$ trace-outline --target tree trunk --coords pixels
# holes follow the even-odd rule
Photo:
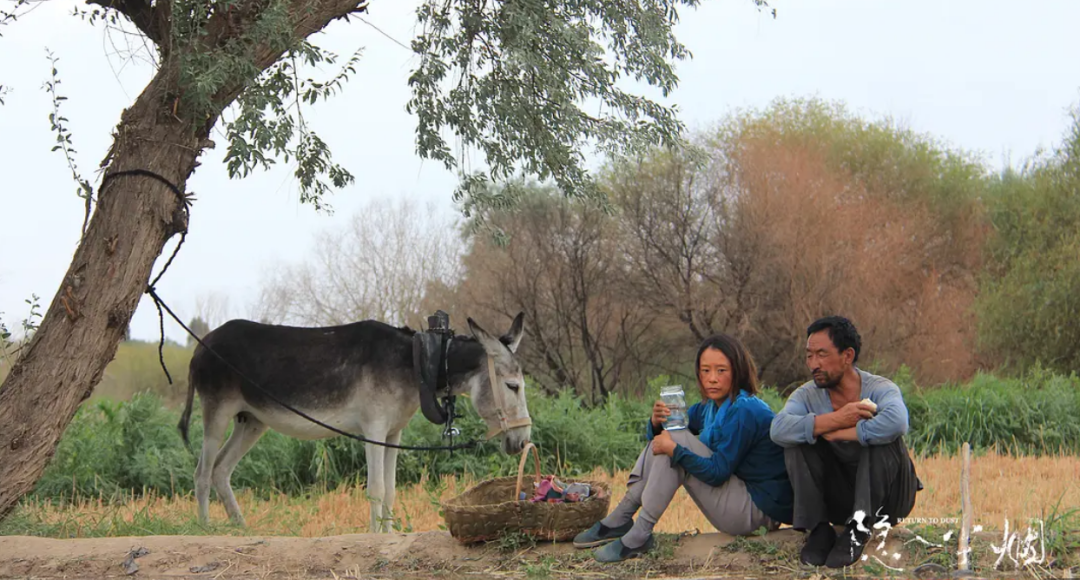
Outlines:
[[[30,491],[53,455],[55,447],[80,403],[90,395],[113,356],[148,282],[151,271],[167,240],[188,227],[182,201],[164,183],[148,177],[127,175],[113,179],[99,191],[97,207],[65,277],[36,333],[0,388],[0,464],[4,470],[0,479],[0,520],[8,514],[21,496]],[[221,112],[238,96],[250,79],[237,78],[223,86],[215,98],[216,110],[199,119],[180,119],[175,112],[179,61],[164,57],[160,70],[132,107],[124,112],[105,165],[105,174],[136,169],[153,171],[183,190],[210,131]],[[294,38],[304,38],[324,28],[330,21],[367,8],[356,0],[296,0],[289,5]],[[226,13],[215,14],[208,26],[205,47],[223,47],[232,37],[243,38],[243,26],[259,24],[260,10],[247,5],[246,17],[231,21]],[[251,53],[257,70],[265,70],[280,58],[285,49],[279,44],[254,46]],[[139,26],[139,15],[124,13]],[[156,38],[144,21],[140,29]],[[124,7],[112,3],[108,6],[123,11]]]
[[[110,180],[98,194],[98,203],[86,233],[75,253],[72,263],[35,335],[0,388],[0,520],[12,510],[21,496],[31,491],[55,451],[57,443],[80,403],[90,395],[124,336],[131,316],[146,288],[154,264],[168,239],[188,226],[181,200],[164,184],[152,178],[127,175]],[[173,116],[162,93],[168,71],[163,67],[132,107],[122,114],[105,173],[135,169],[151,170],[183,189],[194,168],[208,124],[198,128]]]
[[[170,237],[187,229],[187,218],[180,199],[166,185],[151,177],[126,175],[111,180],[98,193],[98,205],[66,275],[39,328],[0,389],[0,520],[10,513],[21,496],[31,490],[54,453],[56,445],[80,403],[89,396],[114,354],[148,282],[154,263]],[[105,174],[130,170],[148,170],[162,176],[182,191],[220,113],[231,104],[252,79],[236,77],[223,85],[213,99],[215,108],[195,118],[177,117],[179,60],[166,44],[160,69],[132,107],[123,114],[105,163]],[[366,10],[366,3],[355,0],[292,0],[288,7],[293,39],[303,39],[322,29],[333,20]],[[249,28],[263,24],[261,7],[248,2],[229,11],[216,12],[207,24],[203,46],[191,49],[211,52],[246,37]],[[277,41],[249,47],[255,70],[263,71],[280,59],[287,48]],[[123,11],[132,5],[110,2],[108,6],[123,13],[153,40],[169,37],[169,31],[156,29],[138,14]],[[163,22],[170,22],[167,11],[162,13]]]

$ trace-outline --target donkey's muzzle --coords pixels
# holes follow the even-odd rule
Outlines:
[[[529,442],[531,438],[531,429],[527,426],[508,430],[502,433],[502,440],[501,448],[504,453],[511,454],[516,454],[521,452]]]

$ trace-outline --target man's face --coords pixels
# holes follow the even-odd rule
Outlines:
[[[854,356],[854,350],[848,349],[841,354],[829,337],[828,330],[823,330],[809,336],[807,340],[806,355],[807,366],[817,387],[822,388],[833,388],[837,386],[846,372],[851,366],[851,361]]]

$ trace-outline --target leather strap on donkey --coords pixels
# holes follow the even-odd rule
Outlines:
[[[440,425],[446,423],[449,417],[448,411],[439,400],[439,393],[448,393],[446,374],[446,354],[450,339],[440,333],[430,332],[417,332],[413,337],[413,357],[414,375],[419,383],[421,408],[423,414],[430,422]]]
[[[511,428],[529,426],[533,424],[526,410],[524,415],[521,415],[519,410],[513,417],[508,416],[505,398],[505,394],[502,388],[496,384],[497,378],[494,360],[491,356],[487,356],[487,364],[490,388],[496,404],[499,424],[497,426],[489,424],[490,428],[486,436],[488,440]]]
[[[438,425],[447,424],[447,434],[451,434],[454,415],[455,397],[450,394],[447,365],[449,347],[454,333],[449,327],[449,316],[440,310],[428,318],[428,330],[413,335],[413,357],[414,375],[419,384],[421,409],[425,417],[431,422]]]
[[[454,333],[449,327],[449,316],[440,310],[428,319],[429,330],[415,333],[413,337],[413,357],[414,375],[419,384],[421,409],[425,417],[432,423],[446,426],[444,435],[451,437],[457,433],[453,426],[455,415],[455,397],[450,393],[447,364],[450,343]],[[532,422],[526,410],[522,416],[520,410],[509,411],[504,390],[498,383],[494,360],[491,356],[487,356],[488,379],[498,416],[498,423],[489,421],[488,439],[515,427],[531,426]]]

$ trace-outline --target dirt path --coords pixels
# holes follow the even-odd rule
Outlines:
[[[881,578],[885,577],[948,578],[956,560],[945,547],[928,549],[912,532],[896,528],[882,547],[876,538],[866,547],[867,560],[843,571],[816,570],[797,564],[803,534],[785,528],[762,537],[736,538],[719,533],[688,535],[658,534],[658,547],[646,557],[612,565],[595,562],[589,550],[575,550],[570,543],[500,542],[465,547],[443,531],[402,534],[357,534],[317,538],[272,536],[151,536],[61,540],[21,536],[0,536],[0,578],[97,578],[302,579],[445,578],[454,580],[482,578],[515,578],[544,580],[570,578],[613,579],[634,578],[705,579],[758,578],[826,580],[823,571],[834,577]],[[997,532],[975,533],[972,544],[978,578],[1014,578],[1033,574],[1039,578],[1080,578],[1080,566],[1062,560],[1036,569],[994,571],[991,567],[995,559],[989,548]]]
[[[0,537],[0,578],[124,578],[349,578],[430,577],[434,574],[450,578],[503,577],[573,577],[614,578],[656,576],[713,577],[770,574],[793,575],[798,571],[791,559],[801,542],[801,534],[784,529],[762,538],[736,540],[719,532],[689,536],[663,536],[654,556],[615,565],[602,565],[592,560],[589,551],[577,551],[568,543],[521,546],[494,545],[462,546],[445,531],[408,534],[359,534],[319,538],[210,536],[156,536],[63,540],[18,536]]]

